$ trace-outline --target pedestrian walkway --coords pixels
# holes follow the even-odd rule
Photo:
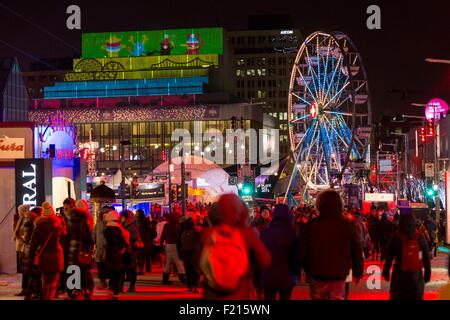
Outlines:
[[[195,294],[188,291],[186,287],[181,284],[175,276],[170,279],[174,282],[170,285],[161,285],[163,269],[154,267],[154,272],[146,275],[138,276],[136,289],[137,293],[125,293],[120,295],[120,300],[168,300],[201,299],[201,291]],[[437,299],[439,289],[448,282],[447,265],[448,254],[440,252],[438,256],[432,260],[432,279],[426,286],[425,300],[433,300]],[[389,300],[389,283],[381,279],[380,289],[369,289],[367,283],[369,276],[367,273],[360,283],[356,288],[352,283],[349,300]],[[22,300],[24,297],[16,297],[15,294],[20,291],[21,279],[21,275],[17,274],[11,275],[0,275],[0,300]],[[296,300],[309,300],[309,287],[304,281],[304,276],[301,283],[294,290],[292,299]],[[93,300],[107,300],[111,298],[111,292],[104,290],[95,290]],[[367,262],[365,266],[365,271],[370,265],[381,266],[379,262]],[[125,283],[125,291],[127,288],[127,283]]]

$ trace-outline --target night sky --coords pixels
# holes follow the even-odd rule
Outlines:
[[[339,30],[349,34],[361,52],[368,75],[372,99],[372,109],[376,120],[382,115],[400,113],[421,114],[420,108],[410,106],[410,102],[425,103],[431,98],[437,96],[450,102],[450,65],[425,63],[427,57],[450,59],[450,0],[408,1],[364,1],[332,1],[300,0],[294,1],[230,0],[224,1],[210,0],[192,1],[158,0],[136,1],[76,1],[10,1],[0,0],[0,5],[5,5],[23,17],[21,18],[0,6],[0,56],[18,56],[22,69],[26,68],[32,57],[77,57],[81,48],[81,31],[66,30],[66,6],[73,4],[80,5],[82,12],[82,32],[93,32],[139,30],[190,27],[211,27],[220,26],[231,29],[246,29],[248,25],[248,15],[289,14],[295,27],[299,28],[304,36],[316,30],[328,31]],[[382,10],[381,30],[367,30],[366,25],[366,7],[371,4],[378,4]]]

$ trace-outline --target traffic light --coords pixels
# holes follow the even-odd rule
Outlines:
[[[172,185],[171,189],[170,193],[171,191],[171,200],[172,202],[176,202],[177,200],[177,187],[176,185]]]
[[[167,159],[167,152],[166,150],[162,150],[161,155],[161,159],[164,163]]]
[[[232,130],[236,130],[236,120],[237,120],[235,116],[231,117],[231,126]]]
[[[427,126],[427,137],[434,137],[434,123],[432,121],[428,121]]]
[[[177,184],[176,187],[176,201],[180,201],[182,197],[182,186],[181,184]]]
[[[252,193],[252,189],[250,185],[243,185],[242,192],[245,195],[250,195]]]
[[[421,142],[425,142],[426,140],[425,127],[421,127],[420,130],[419,134],[421,141]]]
[[[432,184],[428,185],[426,189],[426,193],[427,197],[432,198],[436,196],[437,195],[438,187],[435,185],[430,185]]]

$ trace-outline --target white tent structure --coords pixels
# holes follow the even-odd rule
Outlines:
[[[185,156],[184,158],[186,174],[191,177],[191,181],[188,181],[190,188],[201,189],[205,192],[203,196],[191,196],[189,200],[206,202],[215,201],[221,194],[230,193],[238,193],[237,186],[228,185],[229,174],[217,164],[205,158],[193,156]],[[172,159],[172,165],[173,169],[171,173],[172,179],[172,183],[177,184],[181,184],[181,157]],[[166,161],[153,170],[153,174],[167,174],[168,170],[168,162]]]

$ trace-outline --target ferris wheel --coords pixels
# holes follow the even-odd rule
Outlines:
[[[340,32],[326,33],[318,31],[309,35],[298,50],[291,74],[288,102],[288,116],[290,143],[294,162],[294,166],[286,192],[285,200],[289,193],[293,179],[300,179],[300,183],[303,187],[303,196],[310,190],[319,190],[332,187],[337,188],[354,181],[358,169],[355,163],[362,164],[367,159],[370,134],[371,118],[371,112],[369,90],[366,74],[360,54],[349,37],[345,34]]]

